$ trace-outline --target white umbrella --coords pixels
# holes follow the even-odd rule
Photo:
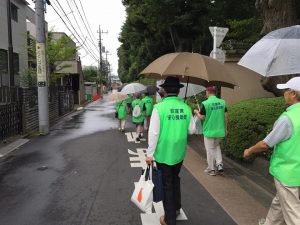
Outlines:
[[[124,100],[128,98],[128,96],[123,94],[123,95],[119,92],[113,92],[113,93],[109,95],[106,97],[105,98],[106,101],[112,101],[110,102],[120,101]]]
[[[190,84],[189,82],[188,87],[188,89],[187,87],[187,83],[180,83],[184,85],[185,86],[181,88],[178,96],[182,98],[193,96],[205,90],[206,88],[203,86],[194,84]],[[185,90],[187,89],[187,91]]]
[[[142,91],[146,89],[146,86],[143,85],[139,83],[130,83],[123,87],[120,93],[120,94],[124,95],[137,93]]]
[[[266,77],[273,76],[293,74],[297,74],[300,73],[300,25],[297,25],[276,30],[271,32],[265,36],[249,49],[247,53],[241,59],[238,64],[256,72]]]

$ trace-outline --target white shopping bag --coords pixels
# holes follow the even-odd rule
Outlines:
[[[195,124],[195,134],[202,134],[203,133],[202,128],[201,122],[198,116],[196,115],[194,115],[194,119],[193,117]]]
[[[152,181],[153,180],[150,180],[148,176],[146,179],[146,171],[144,171],[143,175],[141,175],[140,179],[136,185],[133,193],[131,197],[131,201],[141,210],[146,213],[152,213],[153,195],[153,191],[154,185]]]

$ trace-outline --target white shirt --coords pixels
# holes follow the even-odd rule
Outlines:
[[[147,157],[153,157],[153,155],[156,149],[159,136],[160,132],[160,122],[159,115],[156,109],[153,109],[150,121],[150,124],[148,134],[148,142]],[[193,118],[191,114],[191,118],[189,128],[189,134],[193,134],[195,131],[195,123]]]

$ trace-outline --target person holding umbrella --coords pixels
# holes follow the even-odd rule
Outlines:
[[[149,96],[149,92],[146,91],[145,93],[145,97],[142,100],[142,101],[144,104],[146,109],[145,116],[145,122],[146,122],[145,126],[145,130],[148,130],[150,121],[151,113],[152,115],[153,105],[153,99]]]
[[[264,225],[279,225],[283,224],[296,225],[300,224],[300,77],[294,77],[284,84],[278,84],[277,89],[284,89],[284,97],[285,101],[289,107],[287,109],[279,118],[275,123],[272,130],[265,139],[260,141],[250,148],[244,150],[244,159],[255,153],[265,151],[274,146],[274,148],[270,162],[269,172],[273,176],[277,193],[271,205]]]
[[[223,167],[221,150],[220,145],[221,140],[227,135],[227,125],[228,117],[226,105],[225,101],[216,97],[216,93],[217,89],[216,86],[211,86],[206,88],[206,96],[208,99],[202,103],[202,107],[200,112],[195,108],[194,112],[199,118],[199,119],[203,121],[203,127],[204,143],[207,154],[207,159],[208,167],[205,171],[208,175],[212,176],[216,176],[216,170],[219,172],[223,172]]]
[[[179,91],[183,86],[179,81],[179,77],[168,76],[165,81],[161,86],[164,90],[166,97],[157,104],[154,107],[150,121],[150,124],[148,136],[148,145],[146,163],[150,165],[155,158],[158,169],[162,172],[163,194],[163,203],[165,215],[160,218],[160,223],[163,225],[176,225],[176,216],[180,213],[181,205],[181,201],[180,180],[179,175],[184,158],[186,154],[187,141],[188,133],[193,133],[194,129],[194,124],[192,118],[191,108],[185,103],[177,97]]]
[[[145,106],[141,99],[141,94],[139,93],[135,93],[137,94],[134,94],[135,99],[132,102],[132,121],[136,126],[136,130],[137,136],[136,141],[140,141],[140,137],[141,139],[142,137],[145,115]]]

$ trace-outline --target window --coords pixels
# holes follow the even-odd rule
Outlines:
[[[12,3],[11,4],[11,18],[16,22],[18,22],[18,7]]]
[[[8,71],[8,55],[7,51],[8,50],[0,49],[0,73],[7,73]]]

